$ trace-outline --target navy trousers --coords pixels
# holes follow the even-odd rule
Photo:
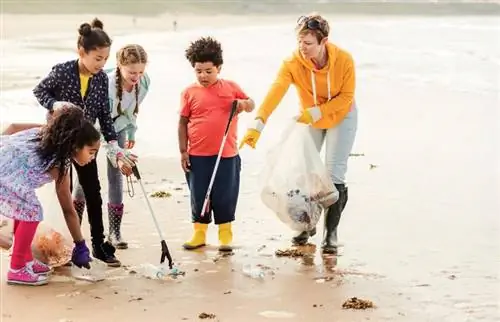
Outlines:
[[[190,172],[186,173],[186,179],[190,190],[191,202],[192,222],[208,224],[212,221],[212,214],[217,225],[231,222],[235,220],[235,213],[239,194],[241,163],[240,157],[238,156],[221,159],[212,189],[206,213],[202,217],[201,214],[204,200],[215,164],[217,156],[190,156],[190,161],[191,165]]]

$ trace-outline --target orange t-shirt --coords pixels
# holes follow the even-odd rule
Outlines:
[[[248,99],[248,97],[237,84],[231,81],[219,79],[216,83],[208,87],[205,87],[199,84],[192,84],[183,91],[181,97],[181,106],[180,115],[189,119],[187,128],[188,136],[188,154],[196,156],[212,156],[217,155],[221,144],[232,106],[232,102],[237,99]],[[235,115],[230,126],[226,143],[223,150],[222,157],[233,157],[238,154],[237,141],[237,128],[238,116]]]

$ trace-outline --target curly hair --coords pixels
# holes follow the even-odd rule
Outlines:
[[[117,110],[119,115],[123,114],[121,106],[121,101],[123,93],[122,76],[120,69],[120,65],[125,66],[135,64],[147,64],[148,60],[148,56],[146,52],[142,46],[135,44],[131,44],[123,47],[117,52],[116,57],[117,62],[116,75],[116,93],[118,100]],[[138,115],[139,109],[139,84],[135,84],[135,91],[136,105],[134,110],[134,114]]]
[[[190,46],[186,49],[185,54],[186,59],[191,63],[192,67],[194,67],[196,63],[212,62],[217,68],[223,64],[223,51],[220,43],[214,39],[210,37],[203,37],[191,43]]]
[[[110,47],[112,42],[110,38],[107,33],[103,29],[103,23],[99,19],[95,18],[91,23],[85,23],[81,24],[78,30],[79,34],[78,38],[77,43],[78,48],[83,48],[86,53],[95,50],[99,48],[105,48]]]
[[[39,142],[37,152],[42,161],[42,166],[47,169],[58,168],[58,177],[57,181],[61,182],[68,169],[71,164],[71,159],[78,148],[81,149],[85,146],[94,144],[100,140],[100,133],[90,121],[86,120],[83,110],[77,106],[71,105],[58,112],[41,130],[38,137],[33,140]]]

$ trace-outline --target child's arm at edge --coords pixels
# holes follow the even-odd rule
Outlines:
[[[62,180],[58,181],[59,172],[59,168],[54,168],[49,171],[51,175],[55,181],[55,187],[57,196],[62,210],[65,218],[66,224],[69,230],[74,242],[78,242],[84,240],[81,230],[80,225],[80,221],[75,209],[72,201],[72,197],[70,189],[70,178],[69,171],[67,171]]]
[[[1,135],[8,135],[15,134],[15,133],[30,129],[32,128],[41,127],[43,126],[43,124],[29,123],[12,123],[6,128],[1,132]]]

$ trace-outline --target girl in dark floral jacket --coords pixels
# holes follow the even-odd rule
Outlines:
[[[102,70],[109,56],[111,43],[111,39],[103,29],[103,23],[95,18],[91,24],[85,22],[79,27],[78,47],[79,59],[55,65],[49,74],[37,85],[33,91],[39,103],[49,111],[49,118],[54,110],[67,104],[67,102],[80,106],[84,111],[85,117],[94,124],[98,120],[103,135],[107,143],[107,155],[112,164],[121,170],[124,175],[130,175],[133,161],[117,144],[117,137],[110,114],[108,92],[108,78],[106,73]],[[93,253],[94,257],[105,262],[110,266],[120,266],[121,264],[114,255],[115,249],[109,242],[105,242],[102,207],[101,189],[99,180],[96,159],[83,167],[74,163],[80,185],[82,186],[87,204],[87,210],[91,233]],[[84,205],[73,202],[78,214],[82,218]]]

